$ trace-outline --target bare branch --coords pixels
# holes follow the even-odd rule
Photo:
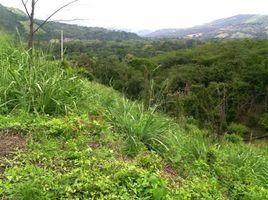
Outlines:
[[[80,0],[74,0],[64,5],[51,14],[47,19],[43,21],[43,23],[36,28],[34,32],[35,33],[47,23],[53,16],[66,7]],[[36,0],[38,1],[40,0]]]
[[[89,19],[85,19],[75,18],[73,19],[68,19],[64,20],[64,19],[55,20],[47,21],[46,24],[53,23],[54,22],[63,23],[68,22],[81,21],[85,21]],[[35,22],[37,26],[38,24],[38,26],[41,25],[41,23]]]
[[[85,21],[89,19],[85,19],[75,18],[73,19],[64,19],[54,20],[50,22],[67,22],[80,21]]]
[[[21,0],[22,3],[26,12],[27,16],[30,18],[31,17],[28,10],[27,6],[28,0],[24,1],[25,0]]]

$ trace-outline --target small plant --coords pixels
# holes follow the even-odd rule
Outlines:
[[[193,178],[186,180],[183,187],[179,189],[178,193],[177,191],[176,199],[180,199],[185,200],[189,199],[208,200],[213,200],[217,199],[219,200],[223,200],[225,199],[223,195],[221,193],[220,187],[218,181],[214,178],[208,178],[204,177],[202,178],[193,177]]]
[[[144,152],[136,156],[135,160],[136,160],[138,166],[150,171],[155,172],[157,172],[161,170],[162,168],[162,161],[161,157],[154,152]]]

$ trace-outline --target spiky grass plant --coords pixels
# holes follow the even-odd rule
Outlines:
[[[76,109],[76,105],[82,97],[82,89],[83,85],[72,72],[62,69],[60,62],[50,61],[45,60],[45,58],[41,56],[35,57],[31,66],[29,66],[28,58],[29,59],[27,52],[14,47],[6,42],[2,41],[0,47],[0,113],[8,113],[14,111],[12,110],[21,109],[30,112],[36,112],[48,114],[62,114],[74,109]]]
[[[125,99],[122,101],[117,101],[109,110],[109,119],[118,133],[120,133],[125,139],[128,145],[128,151],[132,154],[137,153],[140,149],[140,143],[144,144],[148,149],[156,151],[162,153],[169,150],[171,141],[171,129],[172,131],[169,121],[162,117],[156,115],[153,109],[149,111],[144,111],[143,106],[139,104],[134,103]]]

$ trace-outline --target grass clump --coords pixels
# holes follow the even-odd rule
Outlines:
[[[155,151],[159,153],[163,153],[169,151],[171,131],[169,122],[166,118],[162,117],[156,115],[153,110],[145,112],[142,106],[135,103],[130,102],[125,99],[122,101],[117,101],[113,107],[109,109],[109,114],[108,112],[109,119],[117,132],[121,134],[125,139],[128,145],[127,151],[129,155],[136,155],[144,145],[147,149]]]
[[[22,109],[28,112],[36,112],[46,114],[64,114],[70,111],[77,109],[77,104],[83,97],[83,84],[72,72],[62,69],[60,62],[46,61],[44,57],[34,59],[31,67],[29,67],[29,57],[27,53],[23,51],[6,44],[5,46],[0,46],[0,113],[9,113],[17,109]]]

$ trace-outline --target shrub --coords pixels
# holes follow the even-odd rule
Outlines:
[[[242,137],[243,137],[250,133],[250,132],[249,128],[242,124],[232,123],[227,127],[227,132],[230,134],[236,134]]]
[[[227,141],[235,144],[240,143],[244,140],[243,139],[240,135],[232,134],[225,134],[224,139]]]

